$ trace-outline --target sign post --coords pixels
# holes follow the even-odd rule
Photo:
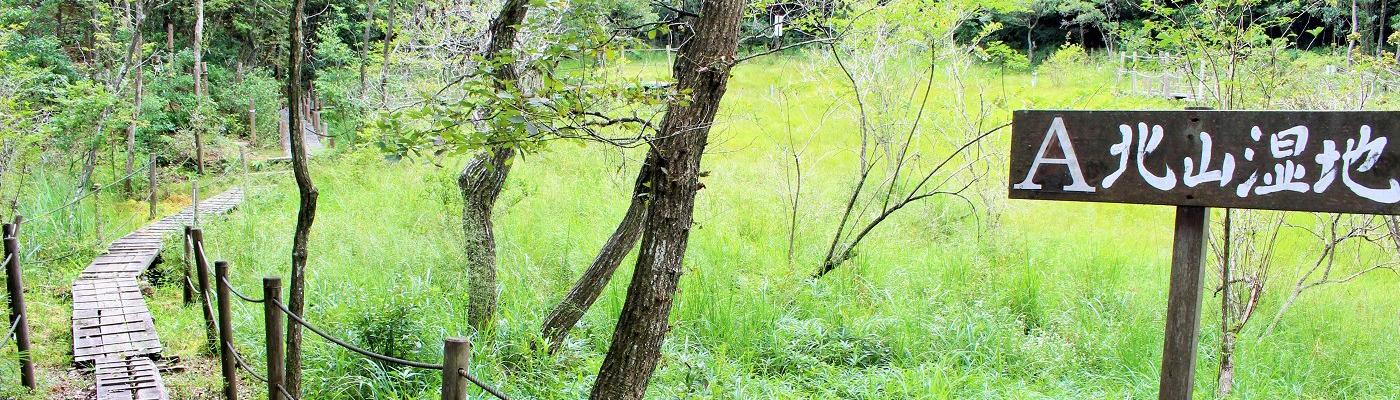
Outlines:
[[[1200,314],[1203,290],[1204,250],[1208,237],[1209,208],[1196,206],[1178,206],[1176,211],[1174,235],[1161,374],[1159,385],[1159,399],[1190,399],[1194,380],[1195,364],[1199,334]]]
[[[1164,399],[1191,399],[1199,329],[1205,251],[1210,207],[1400,215],[1400,154],[1388,145],[1389,135],[1400,132],[1400,112],[1212,111],[1036,111],[1015,111],[1009,166],[1009,197],[1015,199],[1078,201],[1168,205],[1177,206],[1159,398]]]

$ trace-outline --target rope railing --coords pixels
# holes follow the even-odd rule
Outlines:
[[[295,322],[331,342],[352,351],[360,354],[369,358],[393,364],[424,369],[437,370],[442,370],[444,365],[438,364],[432,364],[402,359],[376,353],[353,345],[341,339],[335,337],[329,334],[304,320],[301,316],[291,312],[286,306],[279,301],[275,301],[273,304]]]
[[[198,285],[194,282],[187,276],[184,279],[186,284],[190,287],[193,294],[198,295],[203,295],[203,293],[198,289]]]
[[[260,304],[264,302],[264,299],[255,299],[243,294],[237,290],[229,283],[227,279],[221,279],[220,284],[224,285],[234,296],[246,302]]]
[[[241,354],[232,343],[224,343],[236,360],[236,365],[247,374],[256,380],[265,384],[269,383],[267,378],[259,374],[250,367],[248,361]],[[285,386],[279,384],[276,387],[286,400],[297,400],[297,397],[292,395],[286,390]]]
[[[139,169],[135,169],[130,173],[110,183],[100,186],[93,190],[87,190],[81,195],[73,198],[59,207],[40,213],[33,217],[30,217],[30,221],[38,221],[50,217],[58,212],[69,208],[86,198],[96,194],[131,178],[139,172],[145,171],[153,165],[149,160],[145,165]]]
[[[4,335],[3,341],[0,341],[0,347],[7,346],[9,341],[13,337],[16,330],[21,320],[20,318],[11,318],[14,320],[5,336]]]
[[[457,371],[459,375],[499,399],[504,400],[509,400],[508,396],[505,395],[489,385],[481,381],[476,377],[471,374],[464,369],[458,369]]]
[[[5,224],[0,231],[3,235],[4,259],[3,266],[5,270],[8,311],[11,325],[0,346],[7,346],[13,337],[15,349],[18,354],[20,383],[24,387],[32,391],[38,388],[33,357],[27,313],[24,298],[23,268],[20,264],[24,257],[18,238],[22,217],[16,215],[13,224]]]
[[[270,376],[260,375],[250,367],[247,361],[237,350],[233,342],[230,299],[235,298],[243,302],[262,304],[265,312],[265,328],[268,335],[268,356],[270,361],[281,359],[282,350],[273,344],[282,342],[273,338],[281,336],[279,313],[326,340],[334,344],[375,361],[407,367],[440,371],[444,371],[443,394],[465,395],[465,388],[460,381],[450,382],[449,377],[460,377],[500,400],[510,400],[501,391],[477,378],[465,369],[470,345],[463,340],[449,339],[445,342],[443,365],[408,360],[377,353],[354,345],[312,324],[300,315],[291,311],[280,299],[280,278],[265,278],[262,299],[254,298],[236,290],[228,278],[229,265],[222,260],[215,263],[215,282],[211,288],[202,288],[201,292],[215,291],[218,297],[218,339],[214,338],[214,322],[211,315],[206,314],[210,348],[222,348],[226,394],[236,397],[236,370],[241,369],[257,380],[276,387],[289,400],[297,399],[279,384],[270,384],[271,378],[283,379],[282,371]],[[194,231],[191,253],[199,266],[200,282],[206,282],[204,264],[207,259],[198,229]],[[195,287],[194,282],[189,276],[185,276],[185,285]],[[201,293],[204,303],[208,304],[211,299]],[[459,343],[458,347],[451,347],[453,343]]]
[[[402,359],[376,353],[353,345],[331,335],[305,321],[302,317],[292,312],[279,301],[273,301],[272,304],[280,310],[293,321],[329,341],[342,347],[372,359],[403,366],[440,371],[445,367],[441,364],[432,364]],[[509,400],[509,398],[497,389],[464,370],[459,369],[457,373],[472,383],[500,400]]]
[[[267,377],[260,375],[249,367],[247,361],[236,348],[232,342],[225,342],[224,345],[235,359],[236,361],[236,366],[243,370],[254,379],[263,383],[268,383]]]

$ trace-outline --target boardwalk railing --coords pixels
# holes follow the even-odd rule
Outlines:
[[[34,390],[36,386],[34,364],[30,346],[28,322],[23,294],[23,287],[20,261],[22,257],[17,239],[21,218],[17,216],[14,224],[4,224],[3,229],[4,263],[6,271],[9,312],[10,318],[9,330],[4,339],[8,341],[12,334],[16,344],[20,362],[21,384],[30,390]]]
[[[1118,73],[1119,87],[1132,94],[1151,97],[1162,97],[1189,100],[1211,99],[1220,95],[1218,87],[1222,80],[1227,78],[1222,70],[1227,68],[1208,64],[1206,60],[1162,52],[1158,54],[1130,52],[1121,52],[1118,56]],[[1381,94],[1400,91],[1400,71],[1389,68],[1357,68],[1327,64],[1318,68],[1308,67],[1302,72],[1325,91],[1334,92],[1344,91],[1362,103],[1367,99]]]
[[[285,371],[284,318],[289,319],[331,343],[376,361],[413,368],[442,371],[441,395],[443,400],[467,399],[468,382],[500,400],[510,400],[505,394],[468,372],[471,344],[466,338],[448,338],[444,340],[444,362],[436,364],[403,359],[377,353],[361,348],[331,334],[309,322],[302,316],[290,311],[281,299],[281,277],[263,277],[262,298],[254,298],[233,288],[229,281],[229,263],[217,260],[214,264],[215,300],[217,304],[217,321],[206,313],[206,335],[217,338],[217,344],[210,347],[217,350],[220,357],[224,399],[233,400],[238,399],[237,370],[241,369],[252,378],[267,385],[268,400],[297,400],[284,386],[289,375],[300,376],[300,371]],[[258,374],[237,349],[232,323],[232,299],[252,304],[261,304],[263,309],[266,350],[266,374]],[[189,240],[200,281],[200,295],[208,311],[208,272],[202,232],[198,228],[190,230]]]

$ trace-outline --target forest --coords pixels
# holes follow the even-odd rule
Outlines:
[[[0,0],[0,201],[9,317],[0,333],[0,399],[622,399],[1269,398],[1388,399],[1400,393],[1400,215],[1391,203],[1379,214],[1308,211],[1334,203],[1206,209],[1194,350],[1183,370],[1165,366],[1176,296],[1173,206],[1014,199],[1012,120],[1021,110],[1266,111],[1366,112],[1388,122],[1400,104],[1400,0],[178,0]],[[1328,143],[1324,151],[1372,152],[1357,171],[1379,170],[1397,191],[1396,152],[1366,126],[1359,142]],[[1124,124],[1121,153],[1126,167],[1132,127]],[[1184,387],[1168,390],[1169,377],[1185,373]]]

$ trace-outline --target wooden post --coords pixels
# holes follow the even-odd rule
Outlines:
[[[247,189],[245,188],[249,168],[247,156],[247,146],[239,146],[239,155],[242,173],[240,177],[239,182],[240,189]]]
[[[328,146],[326,147],[335,148],[335,138],[329,131],[329,124],[323,117],[324,102],[317,100],[316,116],[315,120],[319,123],[318,128],[321,134],[326,138]]]
[[[290,111],[288,111],[286,117],[282,117],[282,114],[279,110],[278,121],[278,126],[279,144],[285,155],[290,155],[289,148],[289,140],[290,130],[289,125]]]
[[[231,320],[230,289],[226,283],[228,275],[228,264],[224,261],[215,261],[215,270],[218,311],[218,330],[220,343],[221,369],[224,380],[223,392],[225,400],[237,400],[237,367],[234,355],[232,324]]]
[[[19,225],[15,224],[5,224],[3,228],[4,237],[3,242],[4,252],[7,259],[5,264],[7,277],[8,302],[10,310],[10,323],[14,328],[15,339],[20,361],[21,384],[32,391],[36,388],[35,371],[30,344],[29,331],[25,304],[23,296],[23,285],[20,264],[20,254],[17,236]]]
[[[203,250],[202,230],[196,227],[191,229],[192,253],[197,269],[200,299],[205,320],[206,339],[210,351],[218,351],[216,327],[210,303],[210,290],[208,264]]]
[[[182,238],[183,252],[183,273],[185,279],[183,283],[183,304],[187,306],[194,303],[194,292],[193,279],[191,269],[192,264],[191,251],[192,232],[190,225],[185,225]]]
[[[198,185],[198,177],[191,179],[191,199],[192,213],[191,215],[192,225],[195,229],[199,228],[199,209],[200,197]]]
[[[100,185],[94,183],[91,188],[92,192],[93,205],[94,227],[95,238],[96,238],[98,242],[102,242],[102,235],[100,207]]]
[[[1136,63],[1134,63],[1133,69],[1130,73],[1130,78],[1132,89],[1132,94],[1137,95],[1139,90],[1138,87],[1139,87],[1138,80],[1138,75],[1136,67]]]
[[[149,207],[148,219],[155,219],[157,211],[157,191],[158,187],[156,165],[156,155],[153,151],[149,156],[148,173],[149,199],[148,197]]]
[[[1178,206],[1176,214],[1170,283],[1159,393],[1160,400],[1185,400],[1191,398],[1194,381],[1194,372],[1199,332],[1203,279],[1204,250],[1208,236],[1209,209],[1205,207],[1189,206]]]
[[[449,338],[444,340],[444,363],[441,396],[441,400],[467,400],[467,380],[461,376],[459,372],[468,370],[471,347],[470,341],[465,338]]]
[[[283,316],[278,306],[281,302],[281,282],[279,277],[265,277],[263,281],[265,336],[267,347],[266,366],[268,385],[268,400],[286,400],[282,394],[281,389],[285,382],[285,361],[283,330]]]
[[[248,103],[247,118],[249,138],[249,142],[251,146],[256,146],[257,140],[256,120],[255,103],[253,99],[249,97]]]

